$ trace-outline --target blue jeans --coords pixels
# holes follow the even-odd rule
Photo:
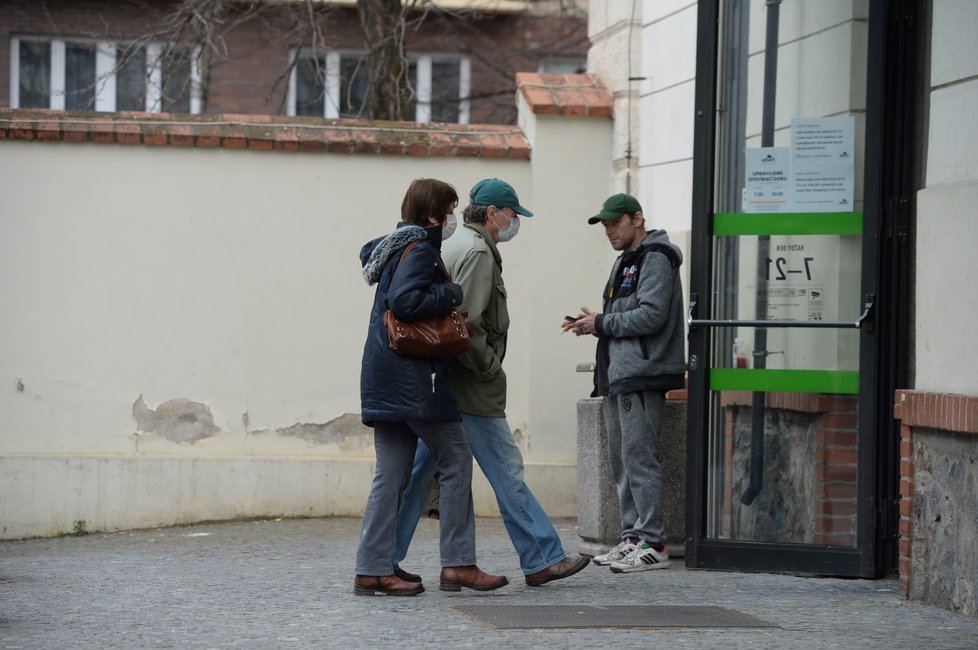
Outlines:
[[[494,491],[504,524],[519,556],[521,568],[524,574],[534,573],[557,563],[566,557],[560,538],[543,509],[525,482],[523,459],[505,419],[472,415],[462,412],[462,421],[471,451]],[[403,494],[398,518],[395,560],[399,563],[405,558],[428,494],[436,468],[433,456],[427,447],[419,441],[411,477]]]

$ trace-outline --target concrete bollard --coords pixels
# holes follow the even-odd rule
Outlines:
[[[590,555],[602,553],[620,541],[621,528],[616,487],[607,457],[607,433],[604,423],[602,399],[581,399],[577,406],[578,530],[580,541],[579,553]],[[686,408],[685,391],[674,391],[667,396],[660,440],[660,461],[663,473],[663,515],[669,553],[671,557],[684,557],[685,549]]]
[[[577,461],[578,483],[578,534],[581,540],[579,553],[593,556],[604,552],[620,540],[621,524],[616,486],[612,476],[607,453],[607,432],[604,424],[602,399],[581,399],[577,405]]]

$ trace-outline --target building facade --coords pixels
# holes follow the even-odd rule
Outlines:
[[[5,2],[0,9],[0,106],[78,110],[299,115],[331,118],[362,117],[368,82],[363,31],[355,2],[319,2],[195,3],[191,11],[185,2],[91,1]],[[586,13],[573,3],[488,2],[448,2],[404,12],[400,25],[405,44],[411,101],[405,119],[421,122],[514,123],[514,76],[517,71],[582,72],[586,55]]]
[[[978,6],[965,1],[783,0],[779,2],[596,2],[589,6],[589,70],[600,75],[616,99],[613,192],[631,186],[657,226],[684,240],[690,260],[690,474],[697,493],[687,496],[687,563],[698,566],[878,576],[899,573],[906,595],[974,615],[978,612],[975,528],[978,524],[978,386],[970,366],[975,344],[965,329],[974,307],[963,298],[976,271],[968,222],[978,181],[975,132],[967,122],[977,103],[974,40],[967,36]],[[839,152],[856,161],[826,171],[810,153],[838,136]],[[777,184],[765,176],[779,155],[786,157]]]

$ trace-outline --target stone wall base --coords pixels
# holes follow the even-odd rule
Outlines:
[[[361,516],[372,481],[374,464],[372,458],[164,457],[0,455],[0,539],[55,536],[73,532],[80,525],[87,531],[112,531],[189,524],[201,521],[277,517]],[[576,468],[572,465],[526,464],[526,479],[550,517],[573,517],[576,513]],[[473,472],[473,497],[477,516],[499,516],[494,494],[479,469]]]
[[[900,586],[906,597],[978,617],[978,463],[978,397],[907,390],[896,391],[894,417],[901,422]]]

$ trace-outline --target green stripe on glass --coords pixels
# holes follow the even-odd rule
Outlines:
[[[713,236],[769,235],[862,235],[862,212],[836,212],[834,213],[766,213],[762,214],[730,213],[717,213],[713,215]]]
[[[710,389],[715,391],[728,390],[740,390],[756,392],[788,392],[813,393],[857,394],[859,390],[859,371],[799,370],[720,368],[712,368],[710,372]]]

